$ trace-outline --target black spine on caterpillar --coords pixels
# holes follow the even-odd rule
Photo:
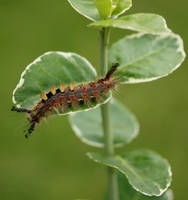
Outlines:
[[[111,68],[107,73],[104,79],[105,80],[109,80],[111,76],[116,70],[119,65],[119,63],[114,63],[116,64],[113,64]]]
[[[14,106],[11,108],[11,111],[21,112],[25,112],[30,113],[31,111],[27,109],[22,108],[18,108]]]
[[[47,113],[60,111],[60,113],[62,113],[76,104],[77,106],[80,105],[80,102],[90,105],[87,103],[92,99],[93,99],[97,100],[98,96],[100,99],[100,95],[109,91],[109,89],[112,89],[116,83],[116,81],[112,79],[111,78],[112,75],[116,70],[119,65],[118,63],[115,63],[107,73],[105,77],[95,82],[90,82],[89,84],[85,85],[82,84],[75,87],[73,83],[69,83],[69,87],[65,87],[65,85],[64,84],[60,84],[59,88],[57,90],[54,85],[50,88],[50,92],[46,94],[45,93],[41,93],[41,101],[34,107],[30,110],[23,108],[18,108],[14,106],[13,106],[11,110],[14,111],[19,112],[28,113],[28,120],[30,124],[30,126],[28,130],[25,131],[27,132],[25,135],[26,139],[33,132],[36,124],[39,123],[42,118],[47,116]]]

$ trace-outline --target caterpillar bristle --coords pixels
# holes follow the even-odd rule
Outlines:
[[[59,87],[60,91],[63,92],[65,91],[65,84],[60,84]]]
[[[22,112],[24,112],[29,113],[30,111],[30,110],[23,108],[18,108],[14,106],[12,106],[11,111]]]
[[[63,106],[59,105],[61,106],[58,106],[58,111],[59,113],[63,113]]]
[[[28,138],[34,130],[35,126],[36,123],[34,122],[32,122],[28,130],[23,131],[26,132],[25,137],[27,140]]]
[[[60,114],[59,110],[55,107],[53,109],[56,114]]]
[[[12,105],[11,111],[16,111],[15,108],[17,107],[13,106]]]
[[[54,96],[56,93],[56,87],[55,86],[51,86],[50,89],[51,92]]]
[[[41,98],[46,101],[47,99],[48,101],[48,97],[47,96],[43,91],[40,96],[40,98]]]
[[[28,134],[25,134],[25,138],[28,139]]]
[[[75,87],[75,85],[72,81],[69,85],[70,90],[73,91]]]
[[[116,70],[119,65],[119,63],[114,63],[111,68],[107,73],[104,79],[105,80],[109,80],[112,75]]]

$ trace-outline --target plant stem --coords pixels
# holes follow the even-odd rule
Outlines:
[[[104,138],[104,145],[105,151],[108,156],[112,156],[114,153],[113,137],[110,125],[110,118],[109,107],[109,103],[108,103],[101,105],[102,122],[103,126]],[[108,69],[107,66],[108,66],[107,57],[107,49],[109,41],[110,35],[110,29],[108,28],[103,28],[100,32],[100,45],[99,43],[100,49],[100,60],[99,58],[100,73],[101,77],[104,77]],[[108,181],[108,187],[110,200],[118,200],[118,191],[117,178],[114,169],[110,167],[107,167]]]

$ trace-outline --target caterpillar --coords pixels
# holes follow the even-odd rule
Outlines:
[[[91,108],[91,105],[95,105],[99,103],[104,103],[104,95],[109,93],[109,91],[115,87],[117,80],[111,77],[113,73],[114,73],[119,65],[118,63],[115,63],[107,73],[105,77],[95,81],[93,81],[87,84],[81,84],[76,86],[71,82],[68,87],[65,87],[65,84],[60,84],[58,88],[51,86],[49,91],[47,94],[43,92],[40,96],[41,100],[31,109],[19,108],[15,106],[12,107],[11,111],[14,111],[23,113],[27,113],[27,118],[30,125],[25,135],[26,139],[34,131],[35,125],[39,123],[41,119],[53,114],[61,113],[62,114],[69,110],[76,108],[76,107],[85,105]]]

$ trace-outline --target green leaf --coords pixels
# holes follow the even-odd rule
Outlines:
[[[184,60],[185,54],[183,46],[183,42],[180,36],[170,33],[166,34],[159,35],[141,34],[135,34],[125,37],[114,44],[109,51],[109,67],[113,63],[117,62],[121,65],[114,74],[119,78],[121,83],[137,83],[151,81],[166,76],[171,73],[179,67]]]
[[[112,17],[116,17],[121,14],[122,14],[132,6],[132,0],[104,0],[105,4],[100,0],[95,0],[96,1],[98,2],[101,1],[100,7],[98,3],[97,6],[99,10],[101,15],[106,18],[110,14],[112,13]],[[73,0],[68,0],[68,1],[73,8],[79,13],[85,17],[93,21],[96,21],[100,19],[100,16],[98,11],[94,3],[94,0]],[[109,2],[112,1],[111,9],[109,9]],[[104,5],[107,3],[108,3],[108,5],[105,9]],[[103,14],[104,13],[106,14]]]
[[[142,150],[138,151],[128,152],[121,155],[112,156],[108,156],[102,155],[98,153],[88,153],[89,158],[93,159],[95,161],[103,164],[117,169],[127,177],[128,181],[132,186],[136,190],[141,193],[145,195],[152,196],[159,196],[163,194],[167,189],[170,185],[171,181],[171,171],[168,161],[163,158],[159,155],[151,151]]]
[[[101,20],[90,24],[90,26],[99,27],[111,27],[123,29],[127,29],[140,32],[154,34],[159,34],[169,32],[171,31],[167,28],[166,22],[164,18],[158,15],[154,14],[148,14],[140,13],[138,14],[134,14],[125,16],[115,19]]]
[[[112,16],[116,17],[122,14],[126,11],[132,7],[132,0],[112,0],[113,2],[113,9]]]
[[[97,8],[101,18],[104,19],[106,19],[110,17],[111,16],[112,8],[112,0],[102,0],[104,1],[98,0],[94,0],[94,3]]]
[[[118,172],[117,175],[118,182],[119,200],[152,200],[173,200],[173,193],[170,189],[165,192],[164,193],[163,195],[159,196],[146,196],[135,190],[133,188],[128,182],[127,178],[121,173]],[[110,200],[109,196],[105,199],[107,200]],[[109,192],[107,193],[109,194]]]
[[[70,121],[73,129],[76,134],[80,139],[82,141],[87,144],[92,145],[90,146],[103,147],[104,145],[104,139],[102,126],[101,121],[101,113],[100,108],[95,108],[97,109],[93,109],[86,112],[82,112],[73,114],[70,117]],[[138,123],[135,117],[129,110],[116,100],[113,99],[110,103],[110,109],[111,127],[114,139],[114,142],[115,146],[121,146],[130,142],[136,137],[138,133],[139,127]]]
[[[88,61],[84,58],[74,53],[54,52],[47,52],[38,58],[28,65],[22,74],[20,80],[13,93],[13,103],[17,105],[17,107],[30,108],[35,105],[40,100],[40,96],[41,92],[48,92],[50,87],[54,86],[58,87],[59,84],[63,83],[67,85],[71,82],[77,84],[90,81],[96,79],[96,71]]]
[[[100,18],[99,12],[98,11],[94,3],[94,0],[68,0],[68,1],[73,8],[80,14],[89,19],[93,21],[99,20]]]

